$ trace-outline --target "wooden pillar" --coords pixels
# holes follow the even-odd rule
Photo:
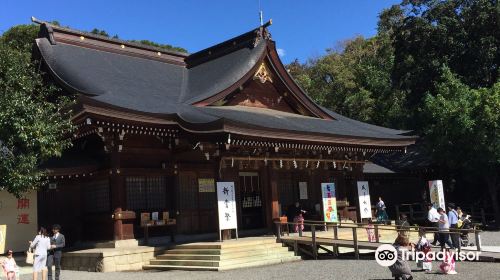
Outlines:
[[[270,205],[268,212],[268,226],[269,224],[273,228],[273,224],[275,221],[279,221],[280,216],[279,215],[279,202],[278,179],[277,172],[272,169],[272,167],[268,166],[269,189],[268,190],[269,197],[268,202],[269,207]]]
[[[106,142],[106,146],[109,152],[110,168],[110,188],[111,204],[114,214],[113,216],[114,240],[134,239],[134,234],[133,221],[120,218],[130,215],[122,215],[124,209],[126,209],[125,185],[124,178],[121,174],[120,167],[121,167],[120,156],[120,151],[119,146],[122,144],[117,133],[109,135],[105,142]]]

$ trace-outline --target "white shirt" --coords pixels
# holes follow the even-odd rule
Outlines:
[[[16,263],[14,259],[15,258],[5,258],[4,262],[3,260],[3,265],[4,267],[7,272],[11,272],[16,270]]]
[[[49,237],[45,237],[41,235],[37,235],[31,244],[30,248],[35,248],[34,254],[37,255],[47,255],[47,252],[50,248],[50,239]]]
[[[439,230],[442,231],[448,231],[449,229],[449,224],[447,215],[444,212],[441,216],[440,214],[440,220],[444,221],[446,223],[443,223],[439,222]]]
[[[437,211],[433,206],[428,212],[428,219],[429,221],[435,223],[433,222],[438,222],[438,221],[440,217],[439,213]]]

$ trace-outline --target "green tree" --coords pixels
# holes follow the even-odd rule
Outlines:
[[[314,100],[326,107],[344,115],[360,120],[393,127],[402,127],[401,118],[405,97],[402,92],[392,87],[391,74],[394,58],[390,38],[385,33],[370,39],[359,37],[343,42],[338,49],[328,49],[325,56],[309,61],[304,65],[296,61],[288,65],[289,72],[301,86]]]
[[[500,187],[500,81],[488,88],[473,89],[462,82],[457,75],[453,75],[449,68],[440,69],[442,73],[435,85],[435,94],[426,94],[423,111],[425,117],[424,136],[428,148],[434,156],[434,161],[451,170],[457,170],[474,174],[485,183],[479,186],[488,186],[477,190],[489,192],[495,215],[495,221],[500,225],[499,191]]]
[[[500,62],[500,48],[499,7],[497,1],[485,0],[448,0],[444,1],[426,0],[404,0],[398,9],[404,12],[404,20],[385,20],[385,29],[393,29],[392,37],[394,49],[395,60],[392,76],[393,83],[395,87],[407,93],[406,107],[409,111],[408,126],[420,130],[423,118],[419,115],[426,93],[435,91],[435,83],[440,77],[440,67],[445,64],[468,86],[472,88],[490,87],[498,80],[498,66]],[[394,8],[391,19],[400,18]]]
[[[108,33],[104,30],[100,30],[100,29],[95,28],[91,30],[90,33],[106,37],[110,37]]]
[[[33,45],[34,40],[37,36],[39,30],[39,26],[35,24],[24,24],[22,25],[18,25],[11,28],[4,32],[0,38],[0,42],[2,42],[10,47],[20,51],[27,52],[31,52]]]
[[[30,59],[32,53],[23,51],[17,48],[23,44],[14,43],[15,48],[6,43],[3,37],[0,46],[0,187],[19,197],[27,190],[36,188],[43,183],[42,177],[45,173],[37,167],[44,160],[53,156],[60,156],[63,150],[71,145],[69,134],[73,128],[69,116],[70,112],[62,110],[72,102],[67,98],[59,96],[59,92],[54,86],[46,85]]]

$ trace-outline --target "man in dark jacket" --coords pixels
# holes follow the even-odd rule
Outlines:
[[[48,252],[47,264],[48,272],[48,279],[53,280],[52,273],[53,272],[52,267],[54,264],[55,268],[55,280],[59,280],[60,278],[62,250],[65,246],[65,239],[64,235],[60,233],[60,229],[61,229],[60,225],[56,224],[52,226],[53,235],[51,238],[51,248]]]

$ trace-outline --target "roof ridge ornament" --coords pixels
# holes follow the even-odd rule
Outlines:
[[[272,25],[272,19],[270,19],[270,20],[255,30],[255,36],[253,44],[254,48],[259,43],[261,39],[267,40],[271,40],[272,39],[271,34],[267,28],[268,27],[271,25]]]
[[[264,62],[263,61],[254,75],[253,79],[256,80],[258,79],[263,85],[266,81],[273,83],[273,81],[266,66]]]

